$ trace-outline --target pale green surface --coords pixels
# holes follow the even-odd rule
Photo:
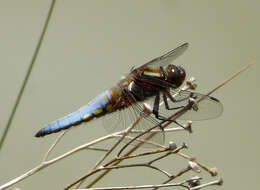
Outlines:
[[[211,166],[216,166],[225,181],[224,186],[217,189],[258,189],[259,183],[259,143],[258,139],[260,132],[257,122],[259,115],[259,88],[257,75],[259,70],[260,29],[259,20],[260,16],[259,9],[260,1],[240,1],[236,0],[228,1],[182,1],[167,0],[163,1],[95,1],[79,0],[77,1],[58,1],[44,42],[34,69],[10,130],[6,142],[0,155],[0,185],[33,167],[38,163],[54,139],[56,135],[40,139],[33,138],[34,133],[45,124],[75,110],[86,103],[97,94],[111,86],[119,79],[121,75],[128,72],[132,66],[137,66],[185,42],[190,42],[190,49],[176,62],[183,65],[189,76],[195,76],[199,84],[198,91],[205,92],[210,89],[236,71],[251,60],[256,60],[253,67],[220,90],[215,95],[224,103],[224,113],[219,119],[193,124],[200,127],[196,128],[193,135],[184,134],[175,141],[179,144],[185,140],[190,146],[192,151],[198,158]],[[0,46],[0,116],[0,133],[5,125],[34,50],[50,5],[50,1],[35,1],[31,0],[17,1],[3,0],[0,5],[0,21],[1,25]],[[90,152],[81,152],[39,173],[14,186],[24,189],[60,189],[87,171],[99,154]],[[105,131],[101,126],[101,122],[97,121],[70,131],[59,146],[57,153],[61,153],[98,136],[104,135]],[[148,176],[148,169],[138,169],[144,172],[144,180],[133,175],[134,184],[162,181],[156,174]],[[121,175],[115,175],[122,178],[114,182],[115,178],[110,174],[104,181],[105,185],[119,184],[119,181],[129,186],[129,180]],[[168,140],[174,140],[177,136],[170,134]],[[174,161],[168,159],[169,164],[173,165]],[[152,180],[145,179],[146,176]]]

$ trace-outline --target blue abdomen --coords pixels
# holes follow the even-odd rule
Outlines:
[[[72,113],[53,122],[47,125],[39,131],[37,132],[35,136],[37,137],[41,137],[61,130],[69,128],[69,127],[78,125],[85,121],[88,121],[105,113],[111,99],[111,92],[112,91],[108,90],[99,95],[91,101],[85,106]]]

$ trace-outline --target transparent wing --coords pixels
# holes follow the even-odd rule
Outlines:
[[[128,135],[125,139],[124,142],[128,143],[130,141],[134,138],[138,136],[143,132],[157,125],[159,126],[158,122],[153,116],[148,114],[143,111],[144,110],[141,103],[136,102],[132,103],[129,107],[118,110],[112,108],[111,112],[105,115],[103,119],[103,124],[106,130],[110,133],[123,130],[132,125],[135,121],[139,120],[139,122],[137,123],[133,129]],[[160,144],[164,144],[164,132],[163,131],[159,132],[155,132],[157,133],[151,132],[147,133],[144,135],[137,138],[131,145],[135,145],[148,139],[147,138],[147,137],[151,137],[149,139],[150,143],[145,143],[141,146],[144,147],[149,148],[153,148],[157,147],[153,145],[153,143]],[[140,121],[139,119],[141,117]],[[161,130],[156,130],[159,131]]]
[[[177,119],[180,120],[191,120],[195,121],[213,119],[218,117],[222,114],[223,110],[223,106],[219,100],[213,97],[190,91],[181,91],[183,90],[178,91],[174,89],[173,88],[170,92],[175,101],[175,102],[171,101],[168,97],[167,100],[168,103],[170,108],[177,108],[189,104],[189,99],[190,97],[196,100],[198,105],[198,109],[191,109],[189,110],[184,114]],[[168,110],[166,109],[164,101],[161,101],[161,105],[160,106],[159,111],[163,116],[168,117],[172,115],[177,111],[180,109],[172,110]],[[163,100],[163,98],[160,99]]]
[[[163,132],[159,126],[159,121],[156,119],[155,119],[153,114],[148,112],[144,111],[144,107],[143,104],[139,103],[136,102],[136,103],[132,105],[132,106],[139,116],[138,115],[138,118],[141,114],[142,118],[138,123],[134,129],[131,133],[131,137],[134,137],[139,136],[140,132],[142,133],[143,132],[156,126],[158,126],[154,129],[158,131],[159,132],[153,132],[151,131],[138,138],[136,142],[132,143],[134,144],[138,143],[141,141],[145,140],[150,142],[150,145],[148,142],[141,146],[144,147],[150,148],[154,147],[152,143],[163,144],[164,144],[165,136],[164,132]]]
[[[187,49],[189,45],[188,43],[185,43],[180,46],[170,51],[165,54],[150,61],[140,67],[140,68],[145,67],[158,67],[163,66],[161,67],[168,65],[177,58],[184,53]]]
[[[134,122],[138,117],[138,113],[134,110],[132,106],[127,107],[129,108],[125,108],[118,110],[117,110],[114,108],[112,108],[110,112],[105,115],[103,119],[103,126],[104,126],[106,131],[110,133],[123,130],[130,126],[130,125],[134,123]]]

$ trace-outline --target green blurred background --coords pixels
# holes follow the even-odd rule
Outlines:
[[[198,91],[205,93],[249,62],[255,59],[255,63],[250,69],[216,92],[214,96],[220,99],[224,106],[224,113],[219,119],[194,123],[194,133],[168,134],[167,141],[172,140],[179,144],[187,142],[192,153],[201,161],[211,166],[216,166],[225,182],[223,187],[211,187],[211,189],[259,189],[259,128],[257,120],[259,116],[259,86],[257,76],[259,69],[260,1],[256,0],[243,1],[243,0],[218,1],[200,0],[193,1],[177,0],[135,0],[129,1],[111,0],[95,1],[81,0],[73,1],[66,0],[57,2],[47,33],[25,92],[0,155],[0,185],[37,165],[58,134],[38,139],[34,138],[34,134],[47,123],[77,109],[99,93],[115,84],[122,75],[128,72],[132,66],[138,66],[163,53],[176,47],[184,42],[190,42],[190,49],[175,62],[184,66],[189,76],[197,77]],[[0,133],[2,133],[21,85],[42,29],[51,1],[20,0],[2,0],[0,4],[0,113]],[[101,154],[89,151],[85,151],[68,158],[15,185],[22,189],[60,189],[87,172]],[[99,120],[81,126],[70,131],[58,146],[55,156],[89,140],[106,134]],[[137,170],[114,172],[102,181],[98,186],[119,184],[124,185],[158,183],[166,179],[147,169],[138,169],[142,178],[132,174]],[[175,160],[167,159],[163,166],[175,167]]]

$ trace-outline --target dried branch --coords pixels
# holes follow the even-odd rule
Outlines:
[[[65,131],[61,133],[56,139],[49,149],[46,153],[42,161],[43,162],[45,162],[49,156],[51,152],[60,141],[65,134],[67,132]]]
[[[183,187],[189,190],[197,190],[208,186],[217,185],[222,185],[224,180],[220,179],[210,182],[200,185],[193,187],[190,188],[189,186],[185,185],[187,182],[191,182],[189,181],[194,179],[190,179],[188,180],[182,182],[169,184],[147,185],[133,186],[110,187],[94,188],[89,188],[88,190],[116,190],[133,189],[142,189],[151,188],[156,189],[166,187]],[[79,190],[85,190],[87,189],[76,189]],[[199,177],[197,180],[200,179]]]
[[[131,131],[138,123],[142,118],[140,116],[131,126],[127,128],[125,132],[124,131],[123,135],[121,135],[119,140],[115,143],[109,151],[96,163],[93,169],[97,168],[105,159],[124,139]]]
[[[45,158],[47,158],[52,149],[52,147],[55,147],[56,145],[60,140],[60,139],[63,135],[58,136],[54,143],[52,144],[50,149],[47,152],[42,160],[43,160],[40,164],[20,176],[15,178],[7,183],[0,186],[0,190],[4,189],[11,186],[20,181],[23,180],[28,177],[51,165],[67,157],[72,155],[77,152],[82,150],[91,149],[91,145],[92,146],[99,143],[109,139],[113,138],[117,135],[121,133],[119,132],[117,132],[94,140],[90,142],[79,146],[57,157],[48,161],[45,160]]]
[[[169,187],[177,186],[184,187],[189,190],[190,189],[189,187],[184,185],[186,182],[185,180],[184,182],[169,184],[152,185],[146,185],[136,186],[132,186],[116,187],[111,187],[95,188],[90,188],[87,190],[114,190],[131,189],[141,189],[152,188]],[[82,189],[76,189],[79,190],[84,190]]]
[[[211,182],[196,186],[191,188],[190,190],[198,190],[205,187],[215,185],[222,185],[223,184],[223,180],[221,179],[219,179]]]
[[[175,186],[184,187],[189,190],[190,189],[189,187],[184,185],[186,182],[185,180],[184,182],[169,184],[152,185],[146,185],[136,186],[132,186],[116,187],[112,187],[96,188],[90,188],[87,190],[114,190],[131,189],[139,189],[154,188],[167,187],[171,187]],[[80,190],[84,190],[82,189],[77,189]]]

